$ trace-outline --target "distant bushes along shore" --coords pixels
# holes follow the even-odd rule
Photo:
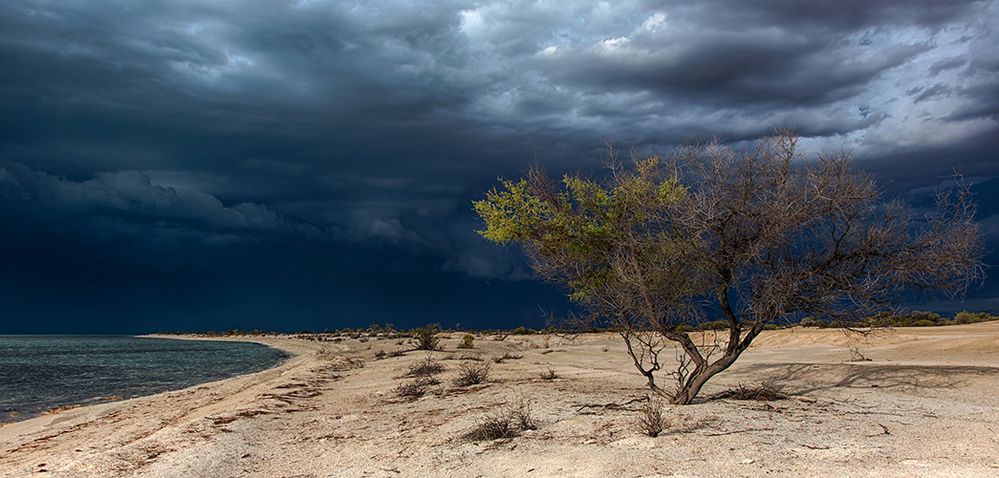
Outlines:
[[[999,316],[986,312],[961,311],[949,318],[935,312],[921,311],[914,311],[907,314],[881,313],[869,318],[858,321],[820,320],[814,317],[804,317],[798,322],[790,322],[783,324],[770,323],[765,328],[771,330],[796,326],[822,328],[867,327],[925,327],[969,324],[999,320]],[[380,337],[390,339],[411,339],[419,349],[433,350],[438,346],[439,334],[457,331],[458,329],[444,329],[434,324],[407,330],[397,330],[390,324],[383,325],[376,324],[365,328],[345,328],[320,333],[307,331],[294,333],[304,339],[323,340],[346,338]],[[496,335],[501,336],[616,331],[611,328],[592,328],[585,330],[565,330],[553,327],[541,329],[533,329],[521,326],[513,329],[460,329],[464,331],[473,331],[479,335]],[[729,325],[724,319],[693,324],[680,324],[673,326],[676,332],[685,332],[727,330]],[[197,336],[213,337],[279,335],[284,333],[255,330],[245,330],[233,329],[219,332],[213,331],[191,334]],[[474,334],[466,334],[458,348],[474,349]],[[162,332],[181,335],[175,332]]]

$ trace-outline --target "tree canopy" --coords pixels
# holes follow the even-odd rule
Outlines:
[[[569,297],[596,316],[610,320],[621,333],[637,369],[645,376],[651,389],[677,403],[690,403],[708,379],[729,367],[769,323],[794,320],[804,315],[837,320],[859,319],[897,304],[903,295],[914,291],[961,294],[982,275],[982,240],[974,218],[975,208],[966,185],[940,192],[935,210],[920,216],[897,200],[885,200],[871,177],[853,169],[848,153],[803,157],[794,134],[779,132],[743,152],[717,144],[680,147],[667,156],[653,156],[622,164],[612,153],[607,179],[600,181],[570,174],[557,183],[537,168],[518,181],[506,180],[473,205],[486,226],[479,234],[493,242],[521,245],[538,276],[569,288]],[[684,326],[720,317],[729,325],[727,331],[691,337]],[[675,347],[676,365],[664,372],[667,356],[661,353]],[[672,377],[675,386],[664,389],[656,374]]]

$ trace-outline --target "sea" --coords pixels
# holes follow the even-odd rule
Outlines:
[[[286,352],[260,344],[245,342],[198,340],[180,340],[123,336],[0,336],[0,423],[29,418],[59,407],[92,404],[153,394],[262,370],[275,366],[287,358]]]

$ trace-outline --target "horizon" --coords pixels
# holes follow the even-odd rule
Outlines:
[[[544,327],[547,315],[562,316],[574,310],[564,291],[535,279],[517,248],[493,246],[474,232],[483,226],[470,206],[503,177],[516,177],[534,163],[555,174],[578,172],[600,176],[606,141],[644,155],[712,137],[739,148],[783,125],[796,129],[807,152],[851,150],[857,167],[875,176],[884,192],[922,210],[956,170],[974,183],[988,265],[999,263],[999,57],[999,2],[810,3],[793,6],[760,0],[729,5],[682,1],[663,7],[642,2],[514,5],[502,2],[420,5],[410,2],[349,5],[323,1],[252,4],[176,1],[131,7],[101,1],[70,5],[15,1],[0,6],[0,97],[5,105],[0,120],[0,315],[0,335],[135,335],[157,331],[326,330],[390,323],[403,330],[431,322],[474,329]],[[999,280],[988,277],[962,300],[913,298],[905,308],[938,312],[999,311]]]

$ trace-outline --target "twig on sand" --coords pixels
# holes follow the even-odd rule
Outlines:
[[[888,428],[884,425],[880,423],[877,424],[883,429],[882,433],[878,433],[874,434],[866,435],[868,437],[873,437],[885,435],[890,435],[891,433]]]
[[[803,444],[801,445],[808,449],[817,450],[825,450],[830,448],[829,446],[823,445],[815,445]]]
[[[586,404],[577,409],[577,414],[587,408],[600,408],[605,410],[610,409],[619,409],[636,402],[643,402],[649,399],[647,397],[640,397],[618,404],[620,403],[613,402],[605,404]]]
[[[739,433],[759,431],[771,431],[775,429],[772,426],[767,428],[752,428],[737,430],[723,432],[713,433],[707,433],[703,436],[720,436],[734,434]]]

